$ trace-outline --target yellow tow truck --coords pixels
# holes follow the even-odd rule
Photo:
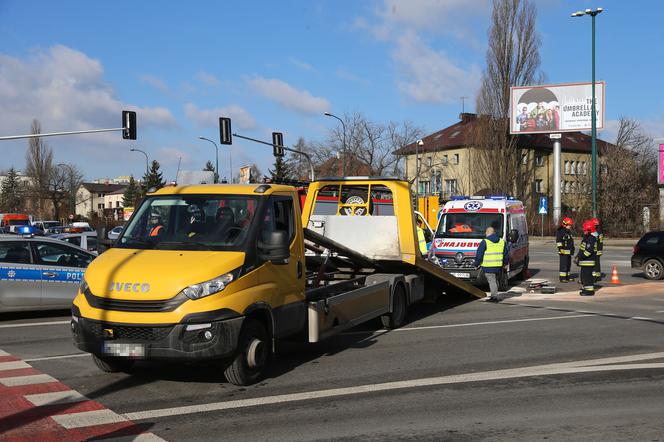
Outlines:
[[[323,179],[310,183],[302,209],[298,188],[275,184],[225,185],[201,185],[165,187],[148,195],[134,213],[114,246],[89,265],[72,306],[71,328],[75,345],[92,355],[97,367],[108,372],[128,370],[136,360],[219,361],[229,382],[238,385],[249,385],[262,377],[273,358],[276,339],[301,336],[313,343],[368,320],[380,317],[385,328],[395,328],[404,324],[408,306],[425,298],[425,291],[435,295],[457,289],[483,298],[484,292],[446,273],[419,254],[408,183],[394,179],[355,178],[351,179]]]

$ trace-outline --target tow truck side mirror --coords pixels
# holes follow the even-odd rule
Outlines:
[[[269,236],[262,241],[257,242],[259,258],[265,261],[269,261],[275,264],[287,264],[287,261],[290,256],[290,251],[287,232],[283,231],[274,231],[269,234]]]
[[[512,243],[516,243],[518,241],[519,235],[518,231],[516,229],[512,229],[509,233],[508,237],[508,241]]]

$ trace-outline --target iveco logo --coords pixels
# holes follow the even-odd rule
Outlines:
[[[477,211],[481,209],[483,205],[482,202],[478,201],[472,201],[470,202],[469,202],[464,205],[464,209],[469,212],[473,212]]]
[[[141,292],[145,293],[150,291],[150,285],[147,283],[142,283],[120,282],[111,282],[109,286],[109,292],[137,292],[135,293]]]

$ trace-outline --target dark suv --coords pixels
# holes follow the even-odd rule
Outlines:
[[[645,234],[637,243],[633,250],[633,254],[631,260],[631,267],[634,268],[642,269],[646,278],[652,280],[659,280],[664,278],[664,231],[653,231]]]

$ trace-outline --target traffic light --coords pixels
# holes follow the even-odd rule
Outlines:
[[[123,139],[136,140],[137,134],[136,112],[132,111],[122,111],[122,125],[123,129],[122,134]]]
[[[220,140],[220,144],[225,145],[232,145],[231,119],[226,117],[219,117]]]
[[[283,133],[275,132],[272,133],[273,154],[275,157],[280,156],[284,156],[283,141]]]

